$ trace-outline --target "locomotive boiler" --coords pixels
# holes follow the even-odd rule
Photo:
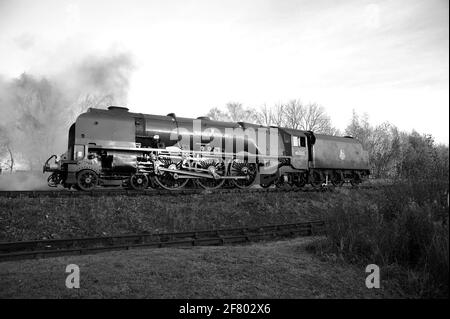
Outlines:
[[[87,191],[100,187],[119,186],[140,190],[150,187],[160,187],[171,190],[182,188],[190,181],[205,189],[221,188],[227,180],[231,185],[242,188],[258,185],[263,187],[288,185],[302,188],[307,184],[317,187],[330,183],[340,187],[345,181],[356,185],[369,175],[368,155],[359,142],[351,137],[338,137],[279,127],[268,127],[242,122],[229,122],[213,121],[206,117],[200,117],[196,119],[178,117],[172,113],[165,116],[134,113],[123,107],[111,106],[107,110],[92,108],[79,116],[69,129],[67,151],[60,156],[52,155],[44,165],[44,172],[52,172],[47,181],[50,187],[62,186]]]

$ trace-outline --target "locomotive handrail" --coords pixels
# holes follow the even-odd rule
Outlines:
[[[252,157],[258,158],[269,159],[290,158],[290,156],[280,155],[279,156],[271,155],[257,154],[245,152],[245,154],[243,155],[239,153],[214,152],[203,151],[185,150],[179,149],[181,150],[173,151],[164,149],[154,148],[132,148],[120,147],[108,146],[108,147],[97,145],[88,145],[89,149],[117,150],[126,151],[154,152],[163,153],[167,153],[167,155],[170,155],[178,153],[191,153],[205,155],[209,157],[241,157],[254,158]]]
[[[48,165],[48,163],[52,158],[55,158],[56,160],[57,156],[58,155],[53,154],[55,155],[50,156],[45,163],[43,167],[43,173],[47,172],[46,171],[46,168],[51,166]]]

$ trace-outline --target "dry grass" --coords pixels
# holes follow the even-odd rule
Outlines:
[[[40,198],[12,199],[0,198],[0,237],[1,241],[105,235],[129,233],[175,231],[281,223],[326,218],[329,226],[327,239],[316,241],[309,246],[322,258],[334,262],[343,263],[342,267],[357,267],[362,270],[369,263],[375,263],[381,266],[383,279],[394,284],[409,297],[439,297],[448,295],[448,227],[442,223],[448,222],[447,192],[438,185],[402,185],[386,190],[354,190],[344,189],[330,193],[281,193],[213,194],[185,195],[177,197],[167,196],[68,198]],[[201,266],[213,278],[213,268],[220,273],[218,280],[224,284],[232,275],[224,268],[220,267],[221,263],[230,264],[225,260],[212,261],[207,256],[203,263],[196,259],[203,250],[216,253],[215,249],[223,253],[236,248],[199,248],[199,250],[163,250],[153,253],[162,258],[165,253],[176,264],[182,264],[184,259],[189,267]],[[256,264],[249,259],[234,256],[232,260],[236,263],[235,268],[229,268],[232,274],[239,277],[237,269],[258,267],[259,263],[265,263],[260,258]],[[232,290],[233,295],[221,290],[216,296],[264,296],[252,288],[249,293]],[[261,278],[251,275],[255,285],[269,275],[271,267],[275,267],[273,273],[286,270],[267,264]],[[204,278],[199,274],[193,274],[173,269],[175,278]],[[277,288],[289,290],[288,296],[295,296],[290,287],[289,280],[280,278],[281,283]],[[149,261],[136,252],[130,255],[138,260],[134,269],[139,273],[138,263]],[[362,294],[343,293],[336,288],[334,296],[366,296]],[[278,260],[281,256],[276,255],[276,251],[265,251],[269,259]],[[316,259],[300,251],[299,256],[315,264]],[[159,284],[161,288],[171,275],[170,266],[165,278]],[[321,287],[317,292],[318,296],[330,297]],[[131,296],[144,296],[133,290],[127,292]],[[251,247],[244,253],[252,256]],[[271,296],[286,296],[281,293],[277,295],[273,291]],[[309,294],[302,292],[300,296],[316,296]],[[182,293],[169,296],[185,297]],[[133,281],[132,273],[126,279]],[[314,292],[312,283],[309,288]],[[180,254],[179,260],[174,254]],[[324,275],[317,272],[317,277]],[[152,298],[158,294],[150,294]]]
[[[111,197],[73,198],[0,198],[0,241],[104,235],[128,233],[177,231],[281,223],[321,218],[330,197],[339,197],[339,194],[311,193],[293,193],[241,194],[216,194],[206,193],[198,195],[168,196]]]
[[[376,264],[384,269],[386,275],[398,279],[403,288],[412,294],[423,297],[448,297],[449,253],[448,210],[447,201],[448,185],[442,184],[414,185],[400,184],[379,193],[368,202],[363,202],[353,193],[349,193],[345,199],[335,202],[327,215],[327,240],[318,244],[314,244],[312,248],[321,255],[334,255],[341,259],[357,264]]]
[[[98,254],[98,255],[62,257],[40,260],[0,263],[0,298],[190,298],[382,298],[405,297],[397,291],[385,280],[381,289],[367,289],[364,284],[366,275],[363,267],[357,267],[338,262],[320,260],[317,256],[306,252],[304,248],[313,238],[301,239],[255,244],[246,246],[200,247],[181,249],[146,249]],[[80,289],[66,289],[65,284],[65,266],[75,262],[80,268]]]

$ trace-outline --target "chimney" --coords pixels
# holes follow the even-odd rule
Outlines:
[[[109,105],[108,110],[112,111],[116,111],[125,112],[129,111],[129,109],[125,107],[117,106],[110,106]]]

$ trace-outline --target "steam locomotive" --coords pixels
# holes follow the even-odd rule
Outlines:
[[[48,178],[48,186],[55,187],[59,185],[84,191],[90,191],[99,186],[106,187],[118,186],[141,190],[151,187],[160,187],[170,190],[182,188],[190,181],[195,185],[207,189],[220,188],[226,183],[235,187],[246,188],[256,184],[264,187],[289,185],[293,187],[304,187],[307,183],[317,188],[330,183],[340,187],[343,183],[360,184],[369,174],[368,154],[357,140],[350,137],[338,137],[272,126],[268,127],[242,122],[220,122],[202,116],[196,119],[177,117],[173,112],[166,116],[131,113],[126,107],[110,106],[107,110],[92,108],[79,116],[69,129],[67,151],[60,156],[52,155],[45,163],[43,171],[52,173]]]

